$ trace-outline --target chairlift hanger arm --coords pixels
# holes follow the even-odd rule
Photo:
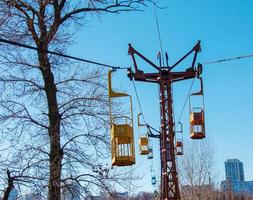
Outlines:
[[[134,67],[136,72],[139,71],[137,65],[136,60],[134,54],[136,54],[145,61],[156,69],[159,70],[159,67],[155,64],[140,53],[131,46],[131,44],[129,44],[128,54],[131,55],[134,63]]]
[[[194,51],[194,55],[192,63],[192,67],[191,65],[192,69],[195,65],[197,57],[197,55],[201,50],[200,41],[198,41],[198,42],[193,49]]]
[[[156,138],[160,138],[160,135],[161,133],[159,131],[147,124],[148,125],[146,125],[149,131],[148,136],[151,137]],[[153,134],[152,131],[152,130],[158,133],[160,133],[157,135],[158,134]]]
[[[195,52],[192,64],[192,67],[194,67],[196,60],[198,52],[202,51],[201,50],[200,42],[202,41],[198,41],[198,43],[194,46],[192,50],[191,50],[184,56],[175,63],[170,69],[171,70],[174,68],[180,63],[193,52]]]
[[[198,95],[203,96],[203,82],[202,77],[197,77],[200,81],[200,90],[197,92],[195,92],[191,93],[191,96],[195,96]]]
[[[157,138],[159,139],[160,137],[160,135],[156,135],[152,133],[150,133],[149,132],[148,137]]]
[[[175,130],[175,133],[183,133],[183,124],[180,122],[177,123],[180,125],[180,130],[179,131]]]

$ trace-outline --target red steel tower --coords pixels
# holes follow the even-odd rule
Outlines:
[[[194,78],[199,76],[202,72],[202,67],[199,63],[197,69],[195,65],[197,54],[201,51],[200,42],[199,40],[198,42],[193,48],[193,49],[180,59],[172,66],[168,66],[168,56],[166,55],[167,66],[158,66],[144,56],[136,50],[129,43],[129,48],[128,52],[131,56],[133,61],[134,68],[134,72],[130,69],[128,69],[128,75],[131,80],[155,83],[159,84],[160,96],[160,118],[161,122],[159,138],[160,140],[161,171],[160,196],[160,200],[180,200],[180,196],[178,180],[178,175],[176,165],[175,137],[175,129],[173,115],[172,84],[176,82]],[[185,71],[175,72],[173,69],[187,57],[194,52],[193,60],[190,68],[186,69]],[[136,59],[135,54],[142,59],[158,71],[155,73],[147,73],[143,71],[138,68]]]

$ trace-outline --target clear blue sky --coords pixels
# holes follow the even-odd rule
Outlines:
[[[160,3],[169,7],[165,9],[157,10],[159,21],[163,47],[168,52],[171,64],[194,46],[198,39],[202,41],[202,51],[199,55],[198,61],[202,63],[217,59],[245,55],[253,53],[253,0],[248,0],[167,0]],[[221,177],[224,178],[224,161],[229,158],[237,158],[244,162],[245,180],[253,180],[253,158],[252,154],[253,134],[253,58],[204,66],[203,74],[206,112],[206,134],[216,148],[216,167]],[[80,32],[74,38],[75,44],[69,53],[78,56],[125,67],[132,66],[131,58],[127,55],[128,43],[131,42],[134,47],[156,63],[156,53],[160,50],[155,21],[153,6],[149,5],[144,12],[123,13],[118,15],[106,14],[99,17],[93,16],[89,18],[88,22]],[[150,124],[158,129],[159,125],[159,112],[157,86],[136,82],[137,86],[146,119]],[[182,107],[191,82],[186,81],[175,85],[175,114],[177,119]],[[117,88],[127,91],[134,97],[135,118],[139,110],[131,82],[126,77],[126,71],[117,71]],[[137,166],[143,175],[149,173],[149,165],[146,159],[137,157]],[[187,141],[189,137],[188,107],[181,118],[184,125],[184,137]],[[151,191],[150,176],[146,176],[142,183]],[[183,68],[189,66],[190,60],[179,66]],[[158,152],[156,152],[155,164],[158,162]],[[136,151],[137,149],[137,129],[136,132]]]

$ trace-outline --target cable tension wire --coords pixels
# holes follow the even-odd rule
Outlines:
[[[145,124],[147,124],[145,119],[143,111],[140,100],[137,90],[134,79],[132,80],[134,91],[136,96],[140,111],[141,111],[143,120]]]
[[[46,50],[47,53],[63,57],[67,58],[84,62],[96,65],[99,65],[105,67],[116,69],[127,69],[127,67],[122,67],[110,65],[102,63],[101,63],[94,61],[81,58],[72,56],[65,54],[48,50]],[[29,49],[33,50],[37,50],[39,49],[33,46],[22,44],[17,42],[4,39],[0,38],[0,42],[12,45],[18,46],[20,47]]]
[[[236,60],[248,58],[253,57],[253,54],[249,54],[249,55],[238,56],[236,57],[228,58],[217,60],[207,62],[201,63],[204,65],[206,65],[218,63],[231,61]]]

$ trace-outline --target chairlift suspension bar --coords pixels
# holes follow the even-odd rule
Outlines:
[[[201,50],[200,43],[198,42],[199,43],[195,46],[194,51],[195,51],[194,56],[192,63],[192,67],[191,65],[192,69],[195,65],[195,64],[197,57],[198,52],[202,51]]]
[[[150,133],[149,132],[148,137],[154,138],[156,138],[160,139],[160,135],[156,135],[152,133]]]
[[[149,131],[149,132],[148,136],[154,138],[159,138],[160,140],[160,137],[161,133],[159,131],[147,124],[148,125],[146,125]],[[153,130],[159,134],[153,134],[152,131]]]
[[[128,69],[128,76],[132,81],[133,77],[135,81],[149,82],[158,83],[160,90],[160,109],[161,129],[159,137],[160,137],[160,145],[161,167],[161,183],[160,187],[161,189],[160,200],[180,200],[180,195],[179,190],[177,169],[176,165],[175,154],[175,135],[173,114],[172,93],[172,86],[173,82],[181,81],[194,78],[200,75],[202,71],[202,67],[200,64],[197,69],[193,67],[191,67],[185,71],[177,72],[170,71],[175,67],[193,52],[196,51],[193,60],[192,65],[194,65],[197,57],[197,53],[200,52],[200,40],[194,47],[194,48],[178,61],[171,67],[168,66],[166,67],[163,66],[159,68],[153,63],[136,50],[129,43],[129,49],[128,53],[131,55],[134,64],[135,72],[132,72],[131,69]],[[137,63],[134,54],[136,54],[142,59],[156,69],[157,69],[157,73],[145,73],[138,69]]]

